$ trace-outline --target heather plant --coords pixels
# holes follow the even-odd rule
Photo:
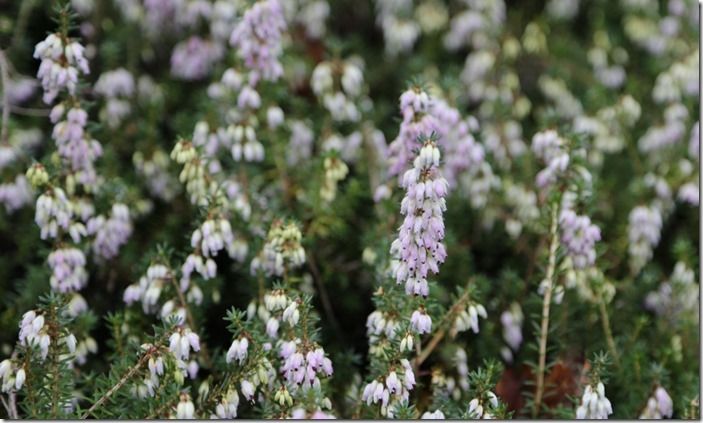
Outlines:
[[[498,0],[23,0],[0,7],[0,294],[0,416],[15,419],[399,418],[403,419],[700,418],[700,257],[699,5],[692,0],[556,0],[525,2]]]

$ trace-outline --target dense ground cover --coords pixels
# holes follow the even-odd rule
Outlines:
[[[233,418],[488,418],[575,418],[699,417],[699,10],[695,0],[508,1],[496,0],[226,0],[0,1],[0,85],[2,89],[0,144],[0,341],[1,416],[17,418]]]

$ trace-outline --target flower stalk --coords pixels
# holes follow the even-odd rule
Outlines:
[[[533,412],[533,417],[537,417],[542,403],[544,391],[544,376],[546,364],[546,355],[549,326],[550,308],[554,284],[554,276],[556,268],[556,257],[559,244],[558,233],[557,234],[558,227],[559,205],[557,203],[553,205],[551,212],[550,235],[550,240],[548,266],[546,276],[546,285],[542,308],[539,344],[539,356],[536,391]]]

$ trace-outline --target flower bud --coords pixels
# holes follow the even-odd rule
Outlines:
[[[49,176],[44,167],[44,166],[38,163],[35,163],[27,170],[26,175],[33,187],[38,188],[49,182]]]

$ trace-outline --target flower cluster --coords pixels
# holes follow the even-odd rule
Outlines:
[[[229,221],[223,218],[218,219],[208,219],[204,221],[200,228],[196,229],[191,236],[191,246],[197,251],[187,258],[182,268],[182,281],[191,279],[189,278],[194,269],[199,272],[203,278],[208,279],[215,276],[216,272],[216,265],[213,259],[221,249],[226,249],[232,258],[238,257],[240,253]]]
[[[136,386],[132,386],[132,395],[141,399],[154,396],[156,391],[160,384],[160,377],[164,376],[165,368],[164,357],[160,356],[153,356],[148,359],[147,365],[149,372],[144,378],[144,379],[137,382]],[[152,346],[150,345],[143,345],[142,348],[144,350]]]
[[[650,398],[648,399],[647,404],[639,416],[640,419],[656,419],[671,418],[673,413],[673,402],[666,390],[662,387],[658,386]]]
[[[148,267],[146,274],[140,278],[138,284],[129,285],[125,290],[123,297],[124,302],[128,304],[138,301],[142,302],[143,312],[148,313],[154,311],[163,290],[170,279],[174,277],[173,272],[166,266],[162,264],[153,264]]]
[[[443,412],[439,409],[436,410],[432,412],[430,411],[426,411],[426,412],[422,414],[421,419],[432,419],[443,420],[447,419]]]
[[[179,176],[179,180],[186,185],[186,190],[190,196],[190,201],[195,204],[203,206],[208,204],[207,196],[215,193],[217,189],[217,185],[215,181],[210,178],[194,145],[187,141],[181,139],[174,147],[171,153],[171,158],[184,167]]]
[[[130,217],[129,209],[125,204],[119,203],[114,203],[111,210],[110,216],[106,219],[103,215],[99,215],[90,219],[87,224],[87,233],[94,236],[93,246],[93,250],[96,256],[106,259],[114,258],[118,254],[120,247],[126,243],[132,232],[132,223]]]
[[[231,135],[232,140],[231,153],[234,161],[261,162],[264,158],[265,154],[263,144],[257,139],[254,126],[247,123],[242,123],[228,128],[233,128]],[[242,93],[250,92],[255,93],[252,89],[244,89]],[[243,98],[240,94],[240,99]]]
[[[623,66],[627,61],[627,57],[623,55],[612,52],[610,47],[604,37],[596,38],[596,45],[589,50],[588,55],[589,62],[593,68],[593,72],[596,78],[607,88],[614,89],[621,87],[626,80],[626,72]]]
[[[180,43],[174,48],[171,58],[171,73],[178,78],[186,80],[198,80],[203,78],[209,74],[215,63],[219,61],[224,54],[223,48],[218,44],[210,40],[206,40],[196,36],[192,36],[187,40]]]
[[[86,185],[93,185],[97,182],[93,164],[95,159],[102,155],[102,148],[99,142],[90,138],[86,130],[88,116],[86,111],[78,106],[74,106],[67,110],[63,102],[53,107],[50,116],[51,121],[55,124],[52,134],[57,146],[59,154],[69,165],[72,170],[78,173],[80,182]]]
[[[332,116],[333,120],[340,121],[350,121],[354,122],[360,120],[360,113],[354,100],[362,93],[363,75],[360,67],[350,61],[340,63],[321,62],[317,65],[312,74],[311,83],[312,89]]]
[[[322,185],[320,189],[320,195],[323,200],[327,202],[333,201],[336,195],[338,183],[346,177],[348,173],[348,167],[343,161],[336,157],[327,157],[324,161],[324,165],[325,173]]]
[[[419,310],[415,310],[411,315],[410,324],[413,331],[419,334],[430,333],[432,328],[432,320],[430,316],[426,313],[425,309],[421,307]]]
[[[628,231],[630,263],[632,268],[635,273],[639,272],[652,256],[654,247],[658,244],[661,235],[662,221],[661,211],[657,207],[637,206],[631,212],[629,216],[629,226]]]
[[[413,2],[404,1],[382,0],[376,0],[375,3],[377,11],[377,21],[383,32],[386,50],[389,55],[393,56],[410,51],[414,45],[421,32],[421,26],[413,19],[408,19],[408,16],[412,16],[414,11]]]
[[[439,132],[439,122],[432,112],[433,100],[427,92],[418,87],[412,87],[403,93],[400,98],[400,109],[402,120],[398,135],[391,143],[388,148],[389,176],[401,175],[412,159],[416,149],[422,147],[420,138],[429,134]]]
[[[0,202],[4,205],[7,212],[12,213],[31,203],[33,199],[33,191],[25,175],[17,175],[13,182],[5,183],[0,184]]]
[[[19,335],[19,343],[26,346],[37,346],[39,347],[42,359],[46,359],[51,342],[51,338],[48,333],[49,328],[45,321],[45,317],[41,314],[38,315],[34,310],[25,313],[23,316],[19,326],[20,330]]]
[[[298,338],[281,344],[279,354],[283,361],[280,370],[289,386],[293,389],[301,388],[305,390],[312,388],[319,387],[320,381],[320,376],[328,377],[332,375],[333,371],[331,360],[325,356],[325,352],[320,346],[312,347],[305,347]]]
[[[641,152],[654,155],[661,150],[676,144],[683,139],[686,132],[685,119],[688,118],[688,110],[681,104],[672,104],[665,109],[664,114],[665,122],[660,126],[652,126],[647,131],[638,141],[638,147]]]
[[[569,90],[564,80],[559,78],[555,78],[548,75],[542,75],[538,82],[541,90],[544,95],[554,102],[556,109],[556,113],[560,116],[570,119],[574,119],[583,114],[583,105],[579,99]]]
[[[281,221],[275,221],[271,226],[269,231],[263,248],[259,255],[252,260],[251,265],[251,272],[255,273],[260,270],[267,275],[283,276],[286,272],[302,266],[305,261],[305,251],[301,244],[302,235],[298,226],[294,223],[285,223]]]
[[[391,367],[388,373],[379,378],[373,380],[364,387],[361,399],[368,405],[381,403],[381,415],[391,418],[395,415],[394,405],[406,404],[409,398],[409,393],[414,387],[416,383],[415,376],[409,361],[406,359],[401,359],[398,368]]]
[[[131,108],[129,100],[135,93],[135,83],[134,78],[130,72],[123,68],[119,68],[114,70],[102,73],[95,84],[95,92],[104,97],[106,101],[104,108],[105,117],[110,127],[116,128],[130,112]]]
[[[696,311],[699,305],[699,286],[696,282],[695,272],[682,262],[677,262],[673,272],[668,281],[665,281],[660,284],[658,290],[650,292],[645,298],[645,306],[650,310],[674,323],[681,318],[687,316],[692,316],[697,322],[697,315]]]
[[[446,162],[443,168],[443,173],[451,187],[456,187],[462,174],[467,171],[472,173],[479,168],[484,161],[485,155],[483,145],[478,142],[474,136],[479,126],[477,119],[471,116],[463,119],[458,109],[449,105],[444,99],[435,99],[433,106],[433,112],[438,122],[437,128],[439,135],[439,146],[443,148],[445,152]]]
[[[226,355],[226,362],[230,363],[236,359],[239,364],[241,365],[247,357],[249,342],[246,337],[242,337],[239,339],[235,339],[232,343]]]
[[[287,28],[283,13],[283,8],[278,0],[265,0],[256,3],[249,9],[231,34],[230,41],[231,45],[237,49],[238,53],[252,73],[252,78],[255,84],[258,79],[275,80],[282,76],[283,70],[278,58],[282,49],[281,44],[282,32]]]
[[[391,340],[395,338],[397,329],[399,328],[399,321],[389,314],[375,309],[366,319],[367,334],[370,344],[376,344],[380,340],[382,335],[387,339]]]
[[[59,230],[68,231],[71,224],[71,220],[73,216],[70,203],[64,191],[59,188],[54,188],[38,196],[35,214],[35,223],[39,226],[41,233],[41,239],[56,238],[59,236]],[[80,234],[80,232],[75,233]]]
[[[658,75],[652,93],[654,100],[659,103],[674,102],[680,101],[685,97],[694,97],[698,91],[699,83],[696,73],[699,63],[699,55],[692,53],[674,63],[667,69]]]
[[[76,92],[79,73],[89,74],[88,62],[84,55],[84,47],[76,41],[67,40],[60,34],[49,34],[46,39],[37,44],[34,53],[34,58],[42,60],[37,75],[41,82],[44,92],[43,100],[47,104],[51,104],[59,93],[65,89],[72,95]]]
[[[578,215],[572,210],[566,209],[561,212],[559,219],[559,223],[562,232],[561,237],[561,241],[565,248],[575,268],[580,269],[592,265],[595,261],[596,256],[595,243],[601,239],[600,229],[594,224],[592,224],[590,218],[584,215]]]
[[[502,27],[506,12],[504,2],[495,2],[488,0],[477,0],[468,3],[457,13],[452,15],[449,29],[445,35],[443,40],[445,47],[449,50],[456,50],[468,45],[476,49],[482,48],[491,41],[491,33]]]
[[[469,402],[468,411],[469,416],[474,419],[493,419],[494,417],[491,410],[498,407],[498,399],[494,393],[488,390],[485,394],[485,399],[481,398],[474,398]]]
[[[196,418],[194,405],[190,397],[187,393],[183,393],[185,394],[181,394],[179,403],[176,406],[176,413],[175,418],[180,420],[187,419],[192,419]]]
[[[258,314],[261,319],[266,322],[266,333],[270,338],[274,339],[278,337],[278,331],[282,321],[286,323],[292,328],[296,326],[300,319],[300,311],[299,306],[302,300],[289,298],[285,291],[280,289],[275,289],[264,294],[264,308],[259,307]]]
[[[479,334],[479,317],[486,319],[488,315],[484,306],[477,303],[470,303],[468,307],[460,311],[455,318],[451,329],[450,330],[450,335],[455,336],[459,333],[471,329],[475,334]]]
[[[430,270],[436,274],[439,270],[439,266],[446,259],[446,251],[443,243],[444,233],[443,213],[446,208],[445,198],[448,187],[447,181],[439,173],[440,152],[434,140],[430,138],[425,140],[419,154],[414,162],[414,167],[404,174],[402,184],[406,190],[406,194],[401,203],[401,213],[405,216],[397,239],[391,244],[391,253],[395,260],[393,264],[393,274],[398,284],[404,283],[406,293],[427,297],[429,293],[427,275]]]
[[[593,138],[593,148],[589,153],[589,162],[596,164],[602,163],[604,153],[615,153],[621,151],[625,146],[625,140],[628,132],[640,118],[642,111],[640,104],[630,95],[623,95],[617,104],[601,108],[593,116],[579,115],[573,118],[573,132],[587,134]]]
[[[0,378],[2,378],[2,385],[0,389],[3,392],[10,392],[13,388],[16,390],[20,390],[24,384],[26,377],[26,372],[22,366],[18,368],[13,361],[9,359],[4,359],[0,364]]]
[[[191,349],[194,351],[200,351],[200,340],[198,334],[194,332],[189,328],[185,327],[186,328],[180,328],[169,337],[169,349],[178,359],[185,360],[189,358],[189,354]]]
[[[222,419],[231,419],[237,417],[237,413],[239,402],[239,396],[236,390],[231,387],[222,397],[218,403],[215,410],[215,414],[210,416],[212,418],[216,417]]]
[[[88,279],[88,275],[85,268],[86,264],[86,258],[82,251],[76,248],[69,247],[57,249],[50,253],[48,259],[48,263],[52,271],[50,282],[51,288],[57,292],[68,292],[77,291],[83,288],[86,284]]]
[[[595,388],[590,384],[587,385],[582,396],[581,403],[576,411],[576,419],[607,419],[608,417],[613,411],[611,403],[605,395],[605,389],[602,382],[598,382]]]
[[[565,141],[553,130],[542,131],[535,134],[532,140],[532,149],[536,156],[546,163],[547,167],[539,172],[536,178],[537,186],[543,188],[555,182],[558,176],[564,173],[569,165],[570,159],[569,155],[565,150]]]
[[[519,349],[523,340],[522,325],[524,318],[520,304],[516,302],[511,304],[510,308],[502,313],[500,317],[501,324],[503,325],[503,339],[508,346],[501,349],[501,354],[507,362],[513,362],[513,353]]]

